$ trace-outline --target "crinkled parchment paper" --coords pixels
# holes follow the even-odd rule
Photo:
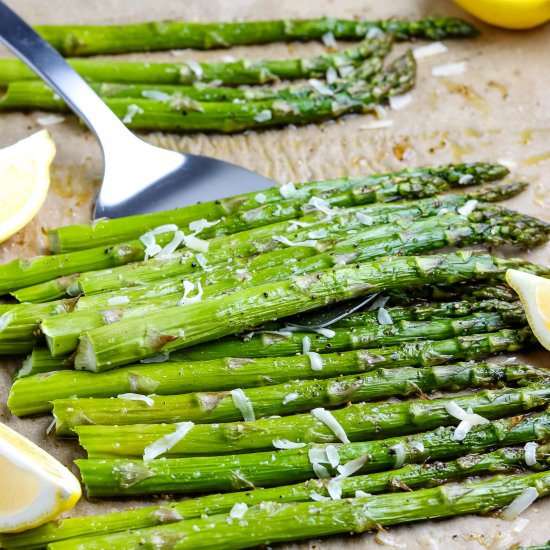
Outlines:
[[[392,170],[410,166],[448,162],[502,159],[513,166],[513,177],[531,181],[530,190],[510,202],[510,206],[550,221],[550,72],[548,68],[550,45],[550,26],[523,33],[506,32],[481,25],[482,35],[473,41],[447,41],[448,53],[421,60],[412,102],[404,109],[387,114],[395,123],[387,129],[375,130],[364,128],[372,118],[360,116],[321,125],[231,136],[147,134],[143,137],[156,144],[182,151],[210,155],[236,162],[281,182],[311,180]],[[383,2],[372,0],[322,0],[315,2],[288,0],[189,0],[185,2],[133,0],[12,0],[8,2],[32,23],[112,23],[174,18],[194,21],[331,16],[378,18],[393,16],[416,17],[432,13],[457,15],[461,12],[451,2],[420,0]],[[44,229],[89,219],[101,172],[101,159],[95,138],[71,115],[62,123],[48,127],[59,149],[54,166],[54,181],[46,203],[34,222],[0,248],[0,261],[35,255],[44,244]],[[519,533],[513,530],[516,524],[489,517],[469,517],[390,528],[400,548],[456,549],[509,548],[513,543],[536,544],[550,539],[550,498],[533,505],[524,515],[532,521]],[[69,466],[81,452],[76,444],[45,433],[51,417],[18,419],[10,416],[5,403],[16,361],[1,361],[0,366],[0,413],[1,419],[51,452]],[[166,52],[148,55],[132,54],[131,59],[183,60],[188,59],[205,60],[227,55],[261,58],[306,55],[323,51],[319,44],[280,44],[210,52]],[[0,147],[41,129],[36,119],[45,113],[0,114]],[[287,548],[380,548],[373,534],[299,543]],[[72,514],[103,513],[152,502],[143,500],[90,502],[83,498]],[[432,66],[466,60],[466,73],[446,78],[435,78],[429,73]],[[534,351],[525,357],[538,366],[550,366],[550,354]],[[549,245],[526,256],[536,261],[550,262]]]

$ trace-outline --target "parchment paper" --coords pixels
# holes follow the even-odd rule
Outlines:
[[[410,166],[448,162],[503,159],[513,165],[513,176],[531,181],[529,190],[510,202],[510,206],[550,221],[550,77],[549,64],[550,26],[519,34],[479,25],[483,32],[476,40],[448,41],[449,53],[421,60],[412,104],[401,110],[388,113],[395,125],[383,130],[362,129],[370,117],[360,116],[321,125],[232,136],[147,134],[143,137],[163,147],[213,156],[235,162],[282,182],[311,180],[392,170]],[[371,0],[322,0],[315,2],[288,0],[189,0],[185,2],[133,0],[11,0],[7,1],[32,23],[116,23],[175,18],[196,21],[331,16],[377,18],[393,16],[418,17],[428,14],[465,15],[450,2],[421,0],[383,2]],[[54,180],[46,203],[33,223],[0,247],[0,261],[32,256],[42,249],[45,229],[88,219],[101,174],[101,159],[95,138],[71,116],[65,122],[48,128],[58,147],[53,173]],[[533,505],[523,516],[532,520],[521,532],[514,531],[515,524],[492,518],[468,517],[390,528],[400,548],[458,549],[509,548],[513,543],[536,544],[550,539],[550,498]],[[0,361],[0,419],[49,451],[74,470],[72,459],[83,454],[74,442],[60,440],[46,432],[51,416],[19,419],[10,416],[5,404],[13,373],[19,361]],[[164,60],[215,59],[229,54],[235,57],[268,58],[316,54],[324,49],[318,44],[279,44],[210,52],[167,52],[147,55],[135,54],[126,57]],[[40,129],[37,118],[45,113],[0,114],[0,146],[5,146]],[[373,534],[298,543],[286,548],[380,548]],[[148,503],[152,500],[90,502],[84,498],[71,514],[102,513]],[[466,73],[444,79],[430,76],[431,66],[466,60]],[[524,357],[537,366],[550,366],[550,354],[534,350]],[[550,262],[550,246],[525,255],[535,261]]]

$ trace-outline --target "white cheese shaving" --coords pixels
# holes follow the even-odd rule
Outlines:
[[[162,249],[156,256],[157,259],[171,259],[177,257],[173,254],[183,241],[184,241],[185,237],[184,233],[179,230],[174,233],[173,239],[166,245]]]
[[[323,361],[321,356],[319,353],[310,351],[305,354],[309,357],[310,363],[310,368],[315,371],[319,371],[323,370]]]
[[[342,495],[342,484],[340,480],[333,478],[328,482],[327,486],[327,490],[332,500],[340,500]]]
[[[154,235],[166,233],[170,232],[174,232],[178,230],[178,226],[175,224],[163,224],[165,225],[158,226],[150,231],[148,232],[153,235]]]
[[[338,72],[341,78],[345,78],[351,74],[355,71],[354,67],[350,65],[346,65],[344,66],[338,67]]]
[[[326,72],[326,76],[325,77],[328,84],[331,84],[336,83],[339,77],[337,72],[335,68],[333,67],[329,67]]]
[[[377,130],[383,128],[388,128],[393,125],[393,119],[385,118],[381,120],[372,120],[368,123],[359,125],[359,130]]]
[[[130,300],[128,296],[113,296],[107,300],[108,305],[118,305],[129,304]]]
[[[399,443],[389,448],[395,452],[395,457],[394,468],[398,469],[402,467],[404,463],[406,458],[406,454],[405,447],[403,443]]]
[[[370,39],[375,38],[384,34],[385,34],[383,30],[376,26],[371,26],[373,27],[370,27],[365,36],[366,39]]]
[[[462,61],[463,62],[451,63],[437,66],[432,68],[431,75],[437,77],[444,77],[456,75],[464,73],[466,69],[466,62]]]
[[[50,114],[52,115],[47,115],[39,117],[37,117],[36,122],[41,126],[49,126],[58,124],[65,121],[65,117],[55,114]]]
[[[369,306],[368,311],[373,311],[380,308],[384,307],[388,301],[389,300],[389,296],[385,296],[381,295],[376,298],[374,302]]]
[[[407,546],[403,543],[399,541],[396,537],[385,531],[378,531],[375,537],[375,541],[381,545],[390,547],[395,548],[406,548]]]
[[[361,224],[369,226],[373,225],[374,221],[373,217],[363,213],[359,212],[355,214],[356,219],[361,223]]]
[[[464,440],[464,439],[469,432],[473,426],[468,420],[462,420],[457,427],[453,433],[452,438],[453,440],[460,441]]]
[[[154,356],[142,359],[141,358],[139,362],[144,364],[151,363],[158,363],[167,361],[169,358],[169,354],[165,353],[167,354],[161,354]]]
[[[390,315],[388,311],[384,308],[380,307],[377,315],[378,323],[382,325],[386,325],[393,324],[393,320]]]
[[[467,216],[471,214],[475,209],[477,207],[478,201],[474,199],[470,200],[468,200],[464,205],[457,209],[457,211],[460,215]]]
[[[189,431],[193,428],[194,424],[193,422],[180,422],[175,424],[176,427],[173,433],[167,434],[145,447],[143,457],[143,461],[149,461],[154,459],[171,449],[182,440]]]
[[[361,490],[356,490],[355,493],[355,498],[364,498],[372,496],[371,493],[367,493]]]
[[[322,239],[327,237],[328,233],[326,229],[319,229],[317,230],[309,231],[307,235],[309,239]]]
[[[345,431],[331,413],[323,408],[314,408],[311,412],[315,417],[329,428],[334,434],[339,439],[344,443],[348,443],[350,442]]]
[[[334,468],[338,466],[340,462],[340,458],[338,450],[334,445],[327,445],[326,449],[325,447],[327,457],[330,465]]]
[[[185,245],[192,250],[203,253],[207,252],[209,247],[209,242],[205,240],[199,238],[193,235],[185,236],[184,239]]]
[[[291,182],[284,184],[280,185],[279,190],[280,194],[285,198],[289,198],[296,194],[297,191],[295,186],[293,182]]]
[[[312,329],[312,331],[321,335],[327,338],[333,338],[336,334],[337,333],[333,330],[328,328],[322,327],[318,328]]]
[[[125,393],[117,395],[117,398],[126,400],[135,401],[141,401],[145,403],[149,406],[153,406],[154,404],[154,400],[150,397],[145,395],[133,393]]]
[[[333,33],[329,31],[328,33],[323,34],[321,38],[324,45],[330,48],[336,48],[337,46],[336,40]]]
[[[333,96],[334,92],[319,80],[317,79],[312,78],[308,80],[309,85],[318,93],[321,95],[326,96]]]
[[[231,391],[232,400],[235,406],[241,413],[245,421],[251,421],[255,420],[255,416],[250,399],[245,395],[242,389],[238,388]]]
[[[322,447],[313,447],[308,450],[308,457],[314,471],[317,476],[322,479],[331,477],[328,471],[320,462],[328,463],[328,460],[325,449]]]
[[[420,442],[414,441],[411,443],[411,447],[422,453],[425,451],[425,447],[423,442]]]
[[[444,406],[448,414],[462,421],[466,420],[472,424],[472,426],[479,425],[487,424],[491,421],[477,414],[470,412],[466,411],[455,402],[451,401]]]
[[[525,462],[528,467],[532,466],[537,464],[536,450],[539,445],[535,442],[529,442],[524,445],[525,457]]]
[[[534,487],[527,487],[524,491],[513,500],[509,506],[500,513],[501,518],[507,521],[512,521],[515,519],[530,506],[535,502],[539,495],[537,489]]]
[[[136,114],[143,114],[144,110],[137,105],[135,104],[130,104],[127,108],[125,115],[122,120],[123,123],[127,124],[132,122],[133,118]]]
[[[332,209],[326,201],[318,197],[312,196],[309,201],[308,205],[330,217],[334,215],[334,209]]]
[[[320,494],[312,490],[309,494],[309,495],[312,500],[321,502],[322,501],[328,501],[332,499],[330,498]]]
[[[50,435],[49,434],[53,429],[56,425],[57,421],[58,420],[54,417],[52,421],[48,426],[46,430],[46,435]]]
[[[193,283],[185,279],[183,282],[184,292],[183,297],[179,300],[179,305],[182,306],[199,302],[202,300],[203,290],[200,281],[197,282],[197,292],[194,297],[189,297],[190,292],[194,290],[195,286]]]
[[[206,257],[201,253],[197,253],[196,255],[195,253],[195,258],[198,264],[205,270],[207,269],[208,261]]]
[[[285,450],[302,448],[302,447],[306,446],[306,443],[298,442],[294,442],[287,439],[274,439],[272,442],[273,446],[278,449],[283,449]]]
[[[400,95],[396,96],[390,96],[389,101],[390,108],[393,110],[400,110],[404,108],[412,102],[412,94],[410,93]]]
[[[156,243],[155,236],[150,232],[148,232],[138,238],[144,244],[145,248],[144,252],[145,260],[156,255],[162,250],[161,246]]]
[[[273,235],[272,239],[277,241],[288,246],[294,247],[301,246],[315,247],[317,244],[317,240],[308,240],[295,243],[291,241],[287,238],[283,236],[277,235]]]
[[[164,102],[169,101],[173,98],[171,95],[161,91],[157,90],[143,90],[140,94],[144,97],[155,101]]]
[[[311,340],[309,336],[304,336],[302,339],[302,353],[304,354],[308,354],[311,348]]]
[[[210,227],[217,225],[221,220],[219,219],[213,222],[209,222],[205,219],[199,219],[189,223],[189,229],[195,236],[203,230]]]
[[[471,174],[462,174],[459,178],[458,183],[461,185],[468,185],[472,183],[474,179],[474,176]]]
[[[254,198],[259,204],[263,204],[265,203],[267,198],[265,194],[260,192],[261,193],[257,193]]]
[[[428,57],[445,53],[449,50],[443,43],[438,41],[439,42],[434,42],[427,45],[418,47],[413,49],[413,55],[416,60],[422,59]]]
[[[282,401],[282,404],[285,405],[295,400],[299,397],[299,394],[295,392],[291,392],[284,397]]]
[[[363,467],[363,466],[369,459],[369,455],[363,455],[346,463],[337,467],[339,474],[336,478],[341,479],[351,476]]]
[[[255,116],[254,115],[254,120],[259,123],[266,122],[272,119],[272,111],[268,109],[264,109],[266,110],[263,110]]]
[[[242,519],[246,513],[248,509],[248,507],[246,503],[236,503],[231,509],[229,513],[229,517],[236,519]]]
[[[202,80],[203,74],[203,70],[201,64],[195,61],[190,60],[185,62],[185,64],[191,71],[196,77],[197,80]]]

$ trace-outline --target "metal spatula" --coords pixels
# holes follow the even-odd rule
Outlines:
[[[86,124],[99,140],[104,158],[104,174],[102,186],[95,207],[94,218],[105,217],[115,218],[134,214],[171,209],[201,201],[214,199],[264,189],[276,185],[273,181],[234,164],[203,156],[177,153],[150,145],[131,133],[76,71],[18,15],[0,0],[0,41],[16,54],[52,88]]]

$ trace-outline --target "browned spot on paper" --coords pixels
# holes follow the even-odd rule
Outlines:
[[[488,87],[492,88],[496,90],[501,93],[501,98],[504,100],[508,99],[509,94],[508,91],[507,87],[502,84],[492,80],[487,83]]]
[[[476,109],[485,113],[489,111],[487,103],[477,92],[473,91],[471,87],[467,85],[453,82],[448,80],[443,80],[443,83],[449,92],[455,94],[459,95],[464,98],[467,103]]]

